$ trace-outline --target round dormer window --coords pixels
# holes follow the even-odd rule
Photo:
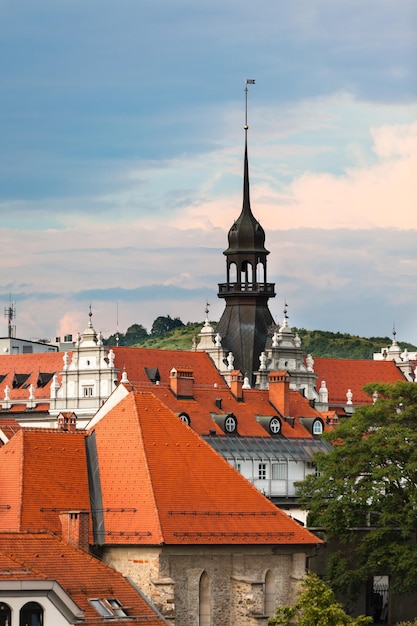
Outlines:
[[[278,417],[274,417],[270,420],[269,425],[269,429],[272,434],[279,434],[281,430],[281,423]]]
[[[225,420],[224,424],[224,428],[227,433],[232,433],[236,431],[237,427],[237,422],[236,418],[232,415],[228,415]]]
[[[181,420],[182,421],[189,426],[190,426],[190,418],[187,413],[183,413],[185,412],[181,413],[180,412],[179,416]]]

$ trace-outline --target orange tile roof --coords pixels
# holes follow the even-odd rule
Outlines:
[[[127,544],[251,544],[310,545],[320,542],[317,538],[278,509],[150,392],[131,392],[120,403],[106,414],[94,427],[99,465],[103,505],[104,531],[102,543]]]
[[[211,414],[233,413],[238,421],[238,431],[241,436],[270,436],[255,419],[255,415],[273,415],[277,412],[269,401],[269,392],[257,389],[243,391],[243,402],[236,399],[208,355],[202,352],[115,347],[115,363],[117,368],[121,369],[125,368],[130,382],[136,390],[150,391],[175,413],[185,412],[190,418],[192,427],[197,433],[206,435],[213,430],[219,435],[224,434],[221,428],[211,416]],[[178,398],[172,392],[169,385],[170,373],[172,367],[192,371],[194,380],[193,391],[193,399]],[[319,416],[318,412],[310,406],[309,401],[297,392],[290,392],[291,417],[304,417]],[[296,421],[293,427],[285,423],[282,432],[283,436],[291,438],[308,437],[312,436],[300,422]],[[146,373],[146,369],[158,369],[161,378],[158,386],[151,382]],[[216,398],[221,399],[221,410],[216,405]]]
[[[225,383],[211,359],[205,352],[197,351],[163,350],[142,348],[120,347],[112,347],[115,354],[115,367],[121,370],[126,369],[127,374],[130,382],[135,383],[139,382],[151,384],[144,368],[153,369],[157,368],[161,377],[161,383],[169,383],[169,376],[172,368],[192,370],[195,384],[207,387],[219,386],[224,387]]]
[[[50,386],[50,380],[43,386],[38,387],[38,379],[40,373],[52,375],[62,370],[63,366],[63,353],[55,352],[46,352],[42,353],[0,355],[0,403],[4,401],[6,385],[9,387],[10,399],[11,403],[18,401],[28,401],[29,397],[29,386],[33,384],[35,400],[42,400],[43,404],[35,408],[36,411],[45,410],[45,399],[47,402],[46,407],[49,408]],[[13,388],[13,380],[16,375],[28,375],[23,384],[16,388]],[[25,404],[23,403],[14,410],[25,410]]]
[[[7,417],[0,414],[0,431],[4,434],[1,438],[0,445],[3,440],[3,436],[8,440],[22,428],[17,421],[13,418]]]
[[[326,386],[329,393],[329,405],[346,404],[346,393],[350,388],[353,395],[352,400],[353,404],[372,404],[372,399],[364,393],[363,388],[365,384],[374,382],[389,383],[393,383],[399,380],[404,380],[404,377],[393,361],[360,360],[348,359],[314,358],[314,371],[318,374],[317,383],[318,389],[322,380],[326,380]]]
[[[61,534],[61,524],[59,518],[59,511],[72,509],[89,510],[90,506],[88,487],[84,432],[64,432],[56,430],[38,429],[34,430],[23,428],[5,445],[0,448],[0,531],[37,531],[47,529]]]
[[[93,626],[109,622],[108,618],[101,617],[88,599],[116,598],[131,618],[111,618],[111,622],[123,621],[126,626],[132,626],[140,621],[152,626],[160,626],[166,623],[122,575],[96,558],[56,537],[46,534],[0,533],[0,573],[5,573],[8,580],[56,580],[83,612],[87,623]]]

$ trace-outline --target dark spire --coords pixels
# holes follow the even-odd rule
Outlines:
[[[251,378],[253,372],[259,369],[259,356],[265,348],[269,328],[274,322],[268,307],[268,299],[275,296],[274,284],[267,282],[267,256],[269,252],[265,247],[265,232],[252,213],[250,203],[250,193],[247,136],[248,126],[246,105],[245,126],[245,142],[242,211],[228,233],[228,249],[224,251],[226,258],[226,283],[219,284],[219,297],[226,299],[226,307],[216,328],[222,339],[222,346],[234,355],[236,368]],[[247,79],[245,92],[247,97],[247,84],[255,84]]]
[[[243,189],[243,201],[241,214],[234,223],[229,231],[228,236],[229,248],[223,253],[226,255],[239,253],[252,253],[269,254],[265,247],[265,233],[263,228],[253,215],[250,204],[249,166],[248,161],[247,134],[247,125],[245,125],[245,141],[244,164]]]

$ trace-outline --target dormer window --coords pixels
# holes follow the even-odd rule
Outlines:
[[[321,435],[323,432],[323,424],[321,420],[318,419],[314,421],[313,426],[313,435]]]
[[[122,605],[117,599],[113,598],[107,598],[105,599],[90,599],[91,603],[101,616],[106,618],[125,617],[129,617]]]
[[[224,422],[224,426],[225,432],[229,433],[233,433],[236,431],[237,427],[237,421],[234,415],[232,414],[228,414]]]
[[[279,434],[281,430],[281,423],[278,417],[274,417],[270,420],[269,425],[269,429],[272,434]]]
[[[182,421],[189,426],[190,426],[190,418],[188,414],[184,412],[183,412],[179,414],[179,417],[181,420]]]

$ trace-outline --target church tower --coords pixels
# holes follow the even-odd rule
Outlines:
[[[247,138],[247,119],[244,127],[245,138],[243,193],[243,204],[241,213],[230,229],[228,235],[228,247],[224,252],[226,259],[226,282],[219,284],[218,298],[225,298],[226,307],[216,328],[216,332],[221,336],[222,347],[234,356],[234,368],[241,371],[252,382],[254,372],[259,369],[259,358],[266,346],[269,328],[275,324],[268,307],[268,299],[275,296],[274,283],[267,283],[267,256],[269,252],[265,247],[265,232],[253,215],[250,204]]]

